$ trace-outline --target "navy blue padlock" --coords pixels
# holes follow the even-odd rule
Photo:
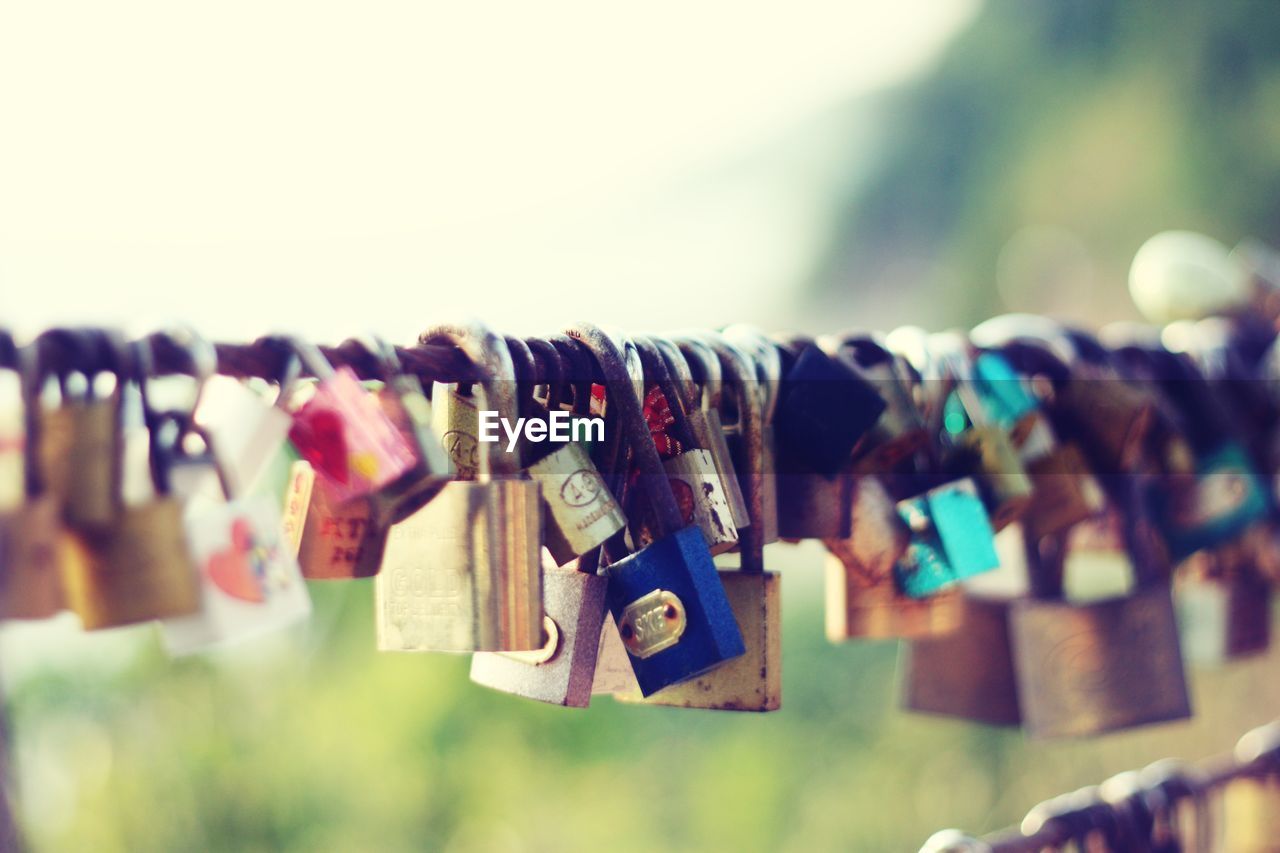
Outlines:
[[[847,364],[830,356],[813,343],[805,342],[792,362],[785,370],[774,420],[778,441],[806,467],[821,475],[834,476],[848,463],[856,446],[879,420],[887,405],[875,387]]]
[[[640,473],[635,486],[649,503],[653,541],[633,553],[618,557],[619,536],[606,549],[613,559],[607,569],[608,582],[607,601],[642,692],[646,697],[668,686],[692,679],[745,653],[744,642],[704,536],[693,520],[684,518],[645,421],[642,404],[626,368],[621,349],[605,332],[590,324],[578,324],[569,333],[587,345],[599,365],[607,386],[607,406],[616,407],[615,427],[622,429]]]

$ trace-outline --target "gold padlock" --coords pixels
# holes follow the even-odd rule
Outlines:
[[[88,331],[50,330],[36,340],[35,388],[40,389],[61,358],[63,367],[58,370],[61,398],[58,409],[40,409],[42,479],[61,505],[66,521],[77,528],[93,530],[111,527],[120,509],[123,447],[121,424],[123,397],[118,366],[112,370],[114,386],[103,395],[94,387],[102,378],[97,368],[118,359],[119,344],[107,335]],[[83,371],[66,366],[66,360],[78,361]]]
[[[505,451],[499,442],[491,442],[479,459],[476,482],[450,481],[432,501],[390,529],[382,568],[375,580],[376,620],[378,648],[385,651],[532,651],[543,647],[541,507],[538,484],[519,478],[519,453]],[[515,414],[514,373],[510,355],[502,339],[485,328],[442,327],[422,335],[424,344],[447,340],[460,347],[475,362],[489,368],[482,384],[485,404],[510,420]],[[478,436],[464,436],[480,448]]]
[[[781,708],[781,581],[777,573],[764,571],[762,510],[764,463],[762,448],[762,416],[759,405],[752,403],[742,412],[746,454],[739,467],[747,473],[745,497],[750,524],[741,530],[741,569],[718,571],[745,645],[746,653],[694,679],[662,689],[642,700],[646,703],[704,709],[767,712]],[[741,400],[753,400],[749,385],[754,377],[747,373],[746,359],[726,342],[716,342],[716,351]],[[642,701],[639,689],[617,696],[626,701]]]

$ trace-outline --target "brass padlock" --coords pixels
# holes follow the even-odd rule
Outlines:
[[[541,511],[538,484],[520,478],[519,452],[507,452],[498,441],[483,446],[476,482],[448,482],[433,500],[390,529],[381,571],[376,577],[375,589],[378,648],[385,651],[533,651],[544,646],[542,618]],[[482,384],[485,404],[509,420],[515,415],[514,373],[510,354],[501,338],[478,325],[473,328],[442,327],[422,335],[423,344],[449,340],[488,371]]]
[[[522,415],[528,423],[546,424],[547,441],[540,443],[527,442],[524,446],[524,459],[528,476],[539,485],[541,492],[545,543],[557,565],[563,565],[597,548],[626,525],[626,520],[620,505],[598,471],[584,443],[574,439],[569,425],[574,421],[560,411],[560,397],[565,388],[565,369],[557,349],[551,342],[534,340],[527,344],[518,338],[508,338],[508,344],[520,380],[517,384]],[[530,347],[536,347],[552,371],[548,398],[550,412],[533,397],[534,362]],[[565,424],[569,440],[557,440],[554,428],[555,423]],[[528,436],[530,427],[526,426],[524,434]]]
[[[201,607],[201,590],[198,571],[189,549],[184,526],[184,502],[171,492],[171,460],[154,430],[151,434],[151,468],[155,497],[143,504],[124,506],[111,528],[80,532],[89,559],[62,563],[62,578],[68,608],[77,614],[86,630],[115,627],[194,613]]]
[[[666,360],[654,341],[644,336],[632,336],[650,389],[646,397],[646,416],[659,444],[659,451],[686,521],[694,522],[705,536],[712,554],[725,552],[736,546],[739,537],[722,479],[711,451],[700,446],[687,417],[682,390],[668,368]]]
[[[961,597],[960,627],[950,634],[915,639],[903,646],[902,705],[911,711],[959,718],[992,725],[1015,726],[1022,722],[1009,633],[1010,600],[966,596]]]
[[[781,582],[778,574],[764,571],[763,526],[760,522],[764,457],[762,451],[762,416],[757,399],[742,412],[746,453],[745,465],[740,463],[738,470],[747,474],[745,496],[750,524],[741,530],[741,567],[737,570],[719,570],[719,576],[744,640],[745,654],[692,680],[670,686],[643,699],[644,703],[704,709],[767,712],[781,708]],[[716,342],[716,352],[740,400],[753,400],[750,384],[754,381],[754,373],[743,355],[726,342]],[[630,693],[617,696],[628,701],[642,701],[638,687]]]
[[[67,523],[79,529],[100,530],[112,527],[120,511],[123,446],[121,425],[122,411],[122,342],[109,332],[50,330],[36,339],[36,381],[39,387],[55,372],[59,379],[61,401],[56,409],[40,408],[41,456],[42,478],[50,493],[58,500]],[[100,390],[103,383],[111,385],[107,391]]]
[[[21,503],[0,512],[0,619],[40,619],[52,617],[65,608],[61,576],[64,567],[85,559],[84,552],[64,528],[59,504],[53,496],[45,491],[40,477],[39,452],[40,441],[37,390],[34,381],[34,348],[29,348],[16,356],[25,362],[21,371],[25,433],[23,441],[21,486],[20,493],[26,496]]]
[[[377,574],[385,547],[387,531],[379,522],[372,498],[359,498],[345,502],[338,501],[325,481],[319,480],[313,483],[300,539],[297,557],[303,576],[310,580],[349,579],[371,577]]]
[[[1059,539],[1049,538],[1028,549],[1028,568],[1033,598],[1014,603],[1010,623],[1021,706],[1028,732],[1037,737],[1058,737],[1096,734],[1146,724],[1188,718],[1190,707],[1171,591],[1157,567],[1135,555],[1132,564],[1136,587],[1132,593],[1084,603],[1067,602],[1063,595],[1063,576],[1070,556]],[[1143,524],[1144,520],[1127,519],[1128,524]],[[1143,534],[1125,531],[1135,538]]]
[[[823,540],[830,553],[826,566],[826,634],[834,642],[857,638],[921,637],[949,633],[960,628],[963,604],[956,590],[950,590],[925,598],[911,598],[899,592],[895,579],[895,568],[906,553],[911,541],[910,531],[898,512],[895,502],[878,477],[863,475],[853,480],[853,495],[850,519],[853,535],[846,538]]]
[[[607,608],[606,601],[607,579],[603,576],[558,567],[552,563],[544,566],[544,632],[546,640],[542,648],[532,651],[508,652],[477,652],[472,658],[470,677],[474,683],[526,698],[572,707],[588,707],[592,695]],[[631,673],[623,653],[623,666]]]
[[[1099,482],[1092,472],[1079,446],[1073,443],[1053,443],[1047,451],[1030,456],[1026,450],[1042,428],[1048,430],[1047,421],[1037,412],[1036,417],[1043,424],[1027,430],[1027,442],[1020,449],[1033,489],[1031,501],[1021,520],[1030,537],[1035,539],[1064,532],[1073,526],[1099,514],[1105,508],[1105,495]]]

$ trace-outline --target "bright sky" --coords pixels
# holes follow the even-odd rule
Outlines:
[[[4,3],[0,14],[0,318],[24,330],[59,320],[153,323],[181,318],[220,338],[288,328],[330,340],[372,328],[401,341],[436,319],[474,314],[515,332],[581,318],[652,328],[786,316],[789,293],[820,241],[825,184],[853,141],[818,131],[835,107],[919,73],[974,12],[977,0],[933,0],[910,3],[668,1],[640,5],[558,0],[522,4],[406,2],[338,4],[236,0],[214,4],[124,1]]]

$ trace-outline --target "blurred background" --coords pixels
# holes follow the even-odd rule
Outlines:
[[[1135,316],[1123,286],[1132,254],[1151,233],[1178,226],[1224,239],[1280,237],[1280,15],[1269,3],[986,2],[951,0],[897,4],[658,2],[631,9],[571,0],[526,4],[228,2],[201,6],[141,1],[0,3],[0,319],[28,333],[53,322],[115,322],[138,330],[175,318],[228,340],[286,328],[329,342],[369,329],[406,341],[431,321],[473,313],[508,331],[541,331],[580,317],[642,330],[751,321],[771,329],[970,325],[1002,310],[1037,310],[1092,325]],[[305,629],[213,655],[170,662],[148,628],[82,635],[72,620],[0,629],[0,653],[23,825],[34,850],[214,849],[528,851],[593,849],[910,850],[943,825],[984,832],[1016,821],[1035,801],[1170,754],[1195,759],[1228,750],[1239,733],[1280,711],[1278,655],[1194,676],[1196,720],[1083,742],[1036,744],[1017,734],[898,712],[895,643],[826,644],[821,631],[821,548],[778,546],[767,558],[785,575],[784,710],[761,716],[628,707],[605,699],[579,712],[527,703],[470,685],[466,658],[375,654],[368,583],[312,585],[317,613]]]

